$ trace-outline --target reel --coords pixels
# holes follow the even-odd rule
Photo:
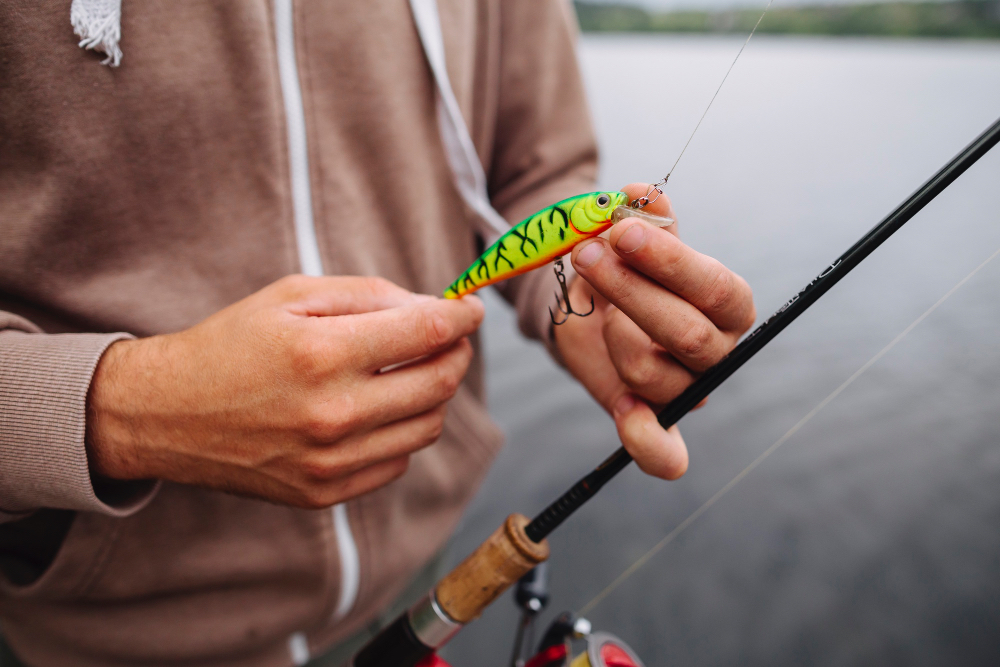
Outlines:
[[[615,635],[604,632],[589,632],[590,623],[581,618],[573,619],[572,615],[564,612],[549,628],[535,655],[523,663],[523,667],[645,667],[643,662],[627,644]],[[572,658],[573,639],[583,639],[586,643],[585,650]],[[580,635],[583,629],[589,630],[586,634]]]
[[[534,640],[535,623],[538,615],[549,603],[548,580],[548,563],[543,561],[519,579],[514,591],[514,601],[522,613],[515,636],[513,652],[509,662],[510,667],[646,667],[628,645],[615,635],[604,632],[593,632],[589,621],[570,612],[562,612],[548,627],[534,652],[525,657],[525,653],[531,650]],[[431,653],[418,663],[415,667],[452,667],[435,653]],[[574,656],[574,644],[585,643],[585,649]]]
[[[526,659],[522,657],[526,644],[530,649],[535,620],[538,614],[547,604],[549,597],[547,586],[547,562],[542,562],[520,579],[515,590],[515,602],[522,610],[522,617],[515,640],[514,652],[510,663],[512,667],[645,667],[633,650],[619,638],[609,633],[592,631],[591,623],[585,618],[577,617],[570,612],[564,612],[551,623],[544,634],[535,653]],[[573,643],[581,640],[586,642],[586,649],[573,658]]]

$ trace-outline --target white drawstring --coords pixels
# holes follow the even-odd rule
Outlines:
[[[123,55],[119,45],[121,34],[121,0],[72,0],[70,20],[75,34],[81,38],[79,46],[86,49],[91,49],[105,53],[107,57],[100,63],[113,67],[118,67]]]
[[[409,0],[420,39],[437,86],[437,106],[439,126],[445,150],[454,178],[456,186],[467,205],[477,213],[480,229],[488,246],[511,228],[509,224],[493,207],[489,199],[485,173],[450,83],[446,67],[443,37],[436,0]]]

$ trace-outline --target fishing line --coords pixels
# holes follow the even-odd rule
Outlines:
[[[733,60],[693,130],[689,136],[680,153],[668,172],[661,180],[651,186],[646,196],[636,201],[642,202],[639,209],[653,202],[656,198],[648,201],[648,195],[660,186],[666,184],[695,135],[738,60],[756,31],[765,15],[773,2],[773,0],[769,0],[753,28]]]
[[[961,280],[853,374],[818,404],[775,442],[672,530],[659,542],[638,559],[579,611],[581,616],[590,612],[617,588],[696,521],[766,459],[783,445],[838,396],[883,357],[941,305],[1000,254],[1000,247],[995,252]]]

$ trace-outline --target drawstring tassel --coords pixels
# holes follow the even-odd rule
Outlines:
[[[71,9],[71,23],[75,34],[81,38],[79,46],[86,49],[91,49],[108,54],[101,64],[118,67],[123,55],[118,44],[121,37],[121,0],[72,0]]]

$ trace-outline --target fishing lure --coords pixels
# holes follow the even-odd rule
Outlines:
[[[460,298],[483,287],[535,269],[554,260],[554,269],[562,294],[557,294],[557,306],[567,319],[570,315],[586,316],[593,312],[593,297],[590,312],[576,313],[570,304],[562,257],[580,242],[598,235],[615,223],[628,217],[641,217],[663,228],[675,221],[646,213],[641,209],[657,200],[694,137],[736,63],[774,0],[769,0],[767,5],[734,59],[667,175],[649,187],[645,195],[630,202],[624,192],[594,192],[568,198],[538,212],[514,226],[491,246],[443,292],[445,298]],[[566,319],[558,321],[550,309],[553,324],[562,324]]]
[[[444,291],[444,298],[458,298],[491,284],[508,279],[555,261],[555,271],[562,292],[561,299],[557,293],[558,307],[567,317],[572,314],[585,316],[590,313],[575,313],[569,303],[568,290],[563,272],[562,256],[568,253],[580,242],[598,235],[615,223],[628,217],[642,217],[664,226],[672,224],[672,219],[651,215],[629,205],[628,196],[622,192],[593,192],[568,198],[541,210],[513,226],[492,245]],[[552,314],[553,323],[562,324]]]

